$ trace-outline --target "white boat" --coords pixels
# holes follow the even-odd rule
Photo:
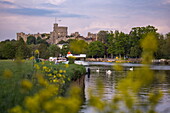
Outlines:
[[[75,60],[74,63],[79,65],[83,65],[86,66],[90,64],[88,62]],[[68,61],[64,62],[61,63],[67,64],[70,62]]]

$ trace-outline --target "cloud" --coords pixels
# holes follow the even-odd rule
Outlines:
[[[170,0],[164,0],[163,3],[164,4],[170,4]]]
[[[64,0],[46,0],[46,2],[51,4],[58,5],[66,1]]]
[[[25,8],[11,8],[7,9],[4,9],[0,11],[3,12],[14,14],[21,15],[38,16],[44,16],[49,15],[55,13],[59,13],[57,11],[53,11],[49,10],[39,9]]]

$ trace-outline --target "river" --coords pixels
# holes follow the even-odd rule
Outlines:
[[[114,65],[113,63],[109,63],[93,62],[86,68],[90,68],[91,70],[91,74],[89,79],[86,75],[85,80],[85,88],[84,95],[85,100],[83,104],[79,113],[96,113],[94,109],[91,107],[87,106],[87,105],[89,101],[89,94],[88,89],[90,88],[94,90],[94,91],[97,90],[96,87],[96,81],[99,77],[101,79],[104,85],[104,96],[102,100],[107,101],[111,101],[112,98],[116,91],[116,86],[118,82],[121,78],[124,78],[131,67],[134,67],[134,70],[138,68],[141,68],[142,64],[123,64],[121,65],[125,68],[124,69],[121,74],[114,71],[113,65]],[[162,91],[164,95],[162,99],[161,99],[156,107],[156,111],[159,113],[170,113],[170,90],[170,66],[160,66],[152,65],[151,68],[153,70],[157,73],[160,73],[165,75],[165,80],[162,82],[154,82],[150,87],[144,88],[139,92],[139,95],[142,101],[139,102],[141,103],[138,103],[142,109],[144,111],[148,110],[147,106],[145,106],[145,103],[147,103],[146,98],[148,93],[151,87],[152,87],[156,89],[158,88],[158,89]],[[112,72],[110,75],[106,74],[106,70],[111,70]],[[99,69],[99,73],[95,71]]]

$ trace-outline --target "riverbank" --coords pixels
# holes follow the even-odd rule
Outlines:
[[[67,90],[71,83],[75,81],[77,84],[77,81],[81,80],[82,82],[83,78],[81,78],[85,75],[86,71],[84,66],[73,64],[60,64],[56,65],[50,62],[46,62],[34,63],[34,65],[32,61],[13,61],[7,60],[9,61],[0,61],[0,106],[1,110],[5,113],[10,109],[14,107],[15,111],[16,110],[15,106],[20,106],[21,108],[28,105],[25,105],[28,100],[28,102],[35,101],[35,102],[31,104],[39,104],[37,105],[41,108],[38,109],[46,109],[39,106],[45,105],[48,99],[48,102],[50,98],[55,97],[59,97],[65,95],[65,91]],[[38,102],[37,98],[39,98],[41,102],[40,104],[36,103]],[[30,97],[31,101],[26,99]],[[26,108],[29,109],[34,109],[32,108]],[[72,100],[68,101],[69,102]]]
[[[123,63],[142,63],[142,59],[140,58],[129,58],[126,60],[117,59],[105,58],[86,58],[86,61],[93,62],[108,62]],[[163,65],[170,65],[170,59],[154,59],[156,60],[152,60],[152,64]]]

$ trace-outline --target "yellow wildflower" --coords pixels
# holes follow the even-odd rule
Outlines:
[[[66,70],[63,70],[63,73],[66,73]]]
[[[52,76],[51,72],[49,75],[48,73],[48,76]]]
[[[65,64],[65,67],[68,68],[69,66],[69,64]]]
[[[35,50],[35,54],[39,54],[39,50]]]
[[[60,74],[58,74],[58,77],[62,77],[62,75]]]
[[[53,82],[55,82],[55,83],[59,81],[56,79],[54,79]]]
[[[33,97],[26,97],[25,101],[25,105],[27,109],[28,109],[32,112],[34,113],[39,112],[40,108],[40,102],[39,104],[40,100],[39,102],[39,96],[35,96]]]
[[[62,81],[63,85],[65,82],[63,79]]]
[[[29,90],[31,89],[33,85],[32,84],[30,81],[25,79],[25,81],[24,79],[21,83],[21,85],[24,89]]]
[[[13,73],[12,72],[11,70],[7,69],[5,69],[3,75],[5,78],[11,78]]]
[[[68,81],[70,81],[70,78],[68,78]]]
[[[46,63],[43,62],[40,64],[44,65]]]
[[[35,57],[33,56],[29,58],[31,59],[29,60],[33,60]]]
[[[63,71],[64,70],[59,70],[59,73],[62,73]]]
[[[59,73],[57,71],[53,71],[54,75],[55,74]]]
[[[45,66],[43,66],[43,70],[46,70],[48,68]]]
[[[35,69],[39,70],[40,68],[38,64],[34,64]]]
[[[21,107],[19,106],[17,106],[9,110],[10,113],[23,113],[23,111]]]

